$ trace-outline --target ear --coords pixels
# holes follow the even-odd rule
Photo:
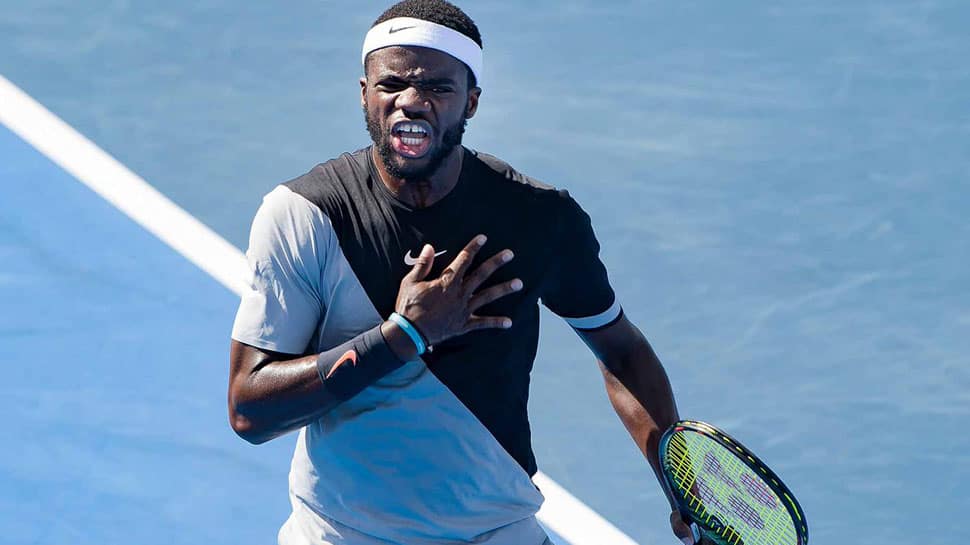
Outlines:
[[[477,86],[469,90],[468,95],[467,108],[465,114],[465,119],[471,119],[477,111],[478,105],[482,90],[481,88]]]
[[[359,81],[361,88],[361,106],[366,108],[366,77],[361,77]]]

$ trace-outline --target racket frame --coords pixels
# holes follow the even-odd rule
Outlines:
[[[788,512],[792,520],[799,545],[808,545],[808,526],[803,510],[791,491],[769,467],[748,449],[735,439],[721,430],[705,422],[690,420],[680,420],[669,427],[661,437],[658,450],[665,490],[671,499],[675,501],[682,518],[700,529],[701,533],[720,543],[730,543],[717,534],[715,529],[694,514],[683,495],[675,492],[675,481],[666,461],[667,446],[675,433],[685,430],[698,433],[713,440],[724,448],[731,452],[749,468],[762,478],[765,484],[782,500],[782,504]]]

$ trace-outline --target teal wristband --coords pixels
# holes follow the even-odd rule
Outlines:
[[[411,322],[401,315],[395,312],[390,315],[389,319],[395,323],[406,333],[416,346],[417,350],[417,355],[420,356],[426,352],[428,348],[421,335]]]

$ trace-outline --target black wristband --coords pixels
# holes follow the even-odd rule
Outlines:
[[[404,364],[393,352],[385,341],[379,325],[344,343],[322,353],[317,358],[317,370],[326,390],[336,399],[342,401],[349,399],[373,383]]]

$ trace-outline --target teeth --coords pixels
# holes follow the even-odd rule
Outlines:
[[[401,137],[401,140],[404,144],[413,146],[421,144],[421,143],[423,139],[419,138]]]
[[[416,124],[410,123],[405,123],[398,126],[398,131],[403,133],[407,132],[412,133],[425,134],[428,132],[421,126]]]

